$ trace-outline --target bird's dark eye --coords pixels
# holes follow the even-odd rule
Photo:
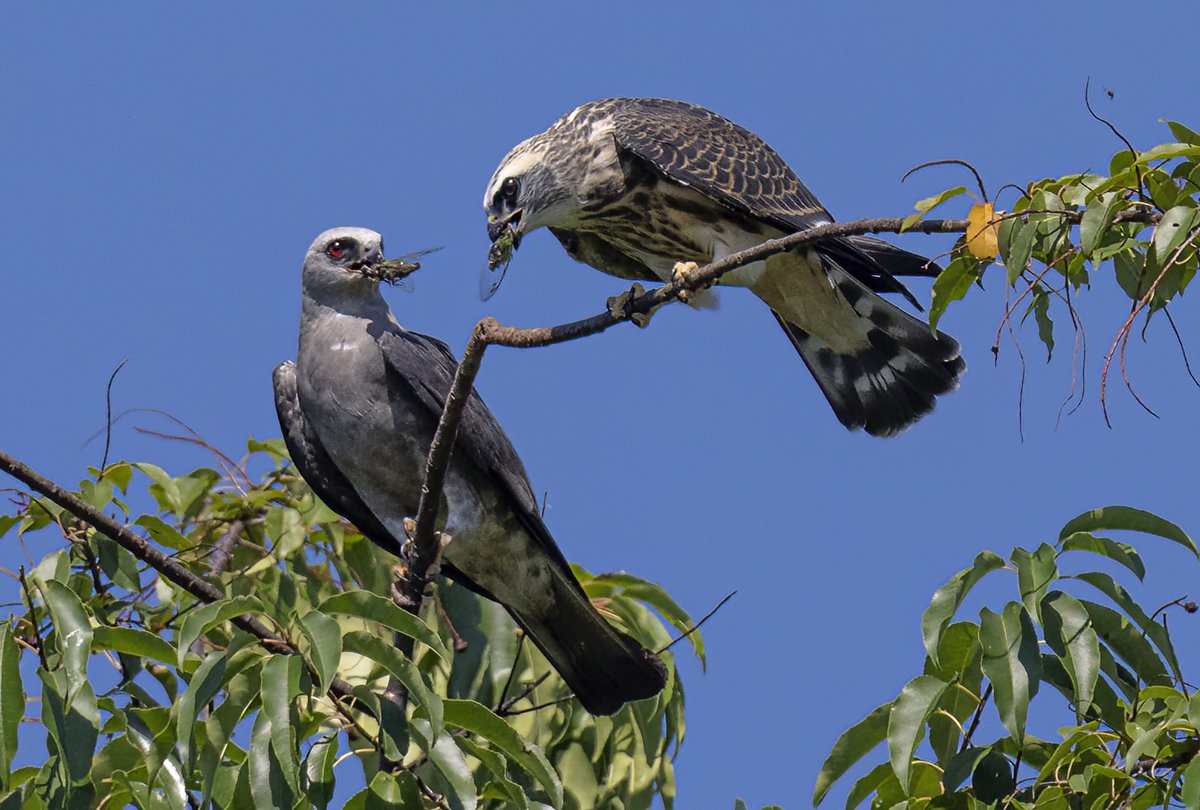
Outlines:
[[[520,183],[517,178],[511,177],[506,179],[502,185],[501,192],[504,197],[509,200],[514,200],[518,195],[520,187]]]
[[[334,259],[338,259],[342,258],[352,249],[354,244],[352,240],[346,239],[338,239],[332,241],[326,246],[325,251],[326,255]]]

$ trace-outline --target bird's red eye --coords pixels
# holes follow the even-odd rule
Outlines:
[[[326,254],[331,258],[338,259],[344,256],[348,249],[348,244],[343,240],[334,240],[328,244],[325,250]]]

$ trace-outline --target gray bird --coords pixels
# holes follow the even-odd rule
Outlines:
[[[702,265],[765,241],[834,221],[829,213],[776,152],[753,133],[702,107],[668,99],[616,98],[584,104],[508,152],[491,179],[484,198],[493,265],[503,261],[524,235],[545,225],[558,239],[571,257],[606,273],[626,279],[670,281]],[[965,367],[957,342],[881,298],[879,292],[898,292],[919,308],[919,303],[895,276],[937,274],[939,268],[930,261],[872,237],[856,236],[828,240],[768,258],[722,276],[720,284],[748,287],[771,308],[844,426],[879,436],[894,436],[934,408],[935,396],[953,391]]]
[[[281,363],[273,373],[276,406],[286,443],[298,470],[319,497],[384,549],[398,555],[405,535],[404,518],[415,515],[419,502],[426,455],[458,364],[446,344],[399,326],[379,291],[382,240],[378,233],[362,228],[336,228],[321,234],[309,248],[303,266],[301,319],[297,360]],[[611,714],[626,702],[651,697],[664,687],[667,672],[658,657],[612,626],[593,608],[540,516],[524,467],[504,432],[478,395],[473,390],[462,419],[443,495],[438,527],[453,538],[444,551],[443,571],[463,585],[503,605],[543,653],[590,713]]]

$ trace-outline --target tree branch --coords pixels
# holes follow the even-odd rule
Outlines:
[[[140,560],[148,564],[173,583],[205,603],[218,601],[224,598],[222,591],[153,546],[145,539],[11,456],[0,450],[0,471],[7,473],[103,534],[111,538]],[[298,655],[300,651],[252,616],[244,615],[231,619],[235,625],[258,638],[271,651]],[[346,682],[336,679],[330,690],[337,698],[351,698],[351,688]]]

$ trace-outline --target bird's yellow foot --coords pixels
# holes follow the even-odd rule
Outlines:
[[[687,283],[690,279],[690,275],[698,269],[698,264],[692,260],[687,262],[676,262],[672,270],[672,278],[675,283]],[[694,292],[686,289],[678,291],[677,296],[683,303],[688,303]]]

